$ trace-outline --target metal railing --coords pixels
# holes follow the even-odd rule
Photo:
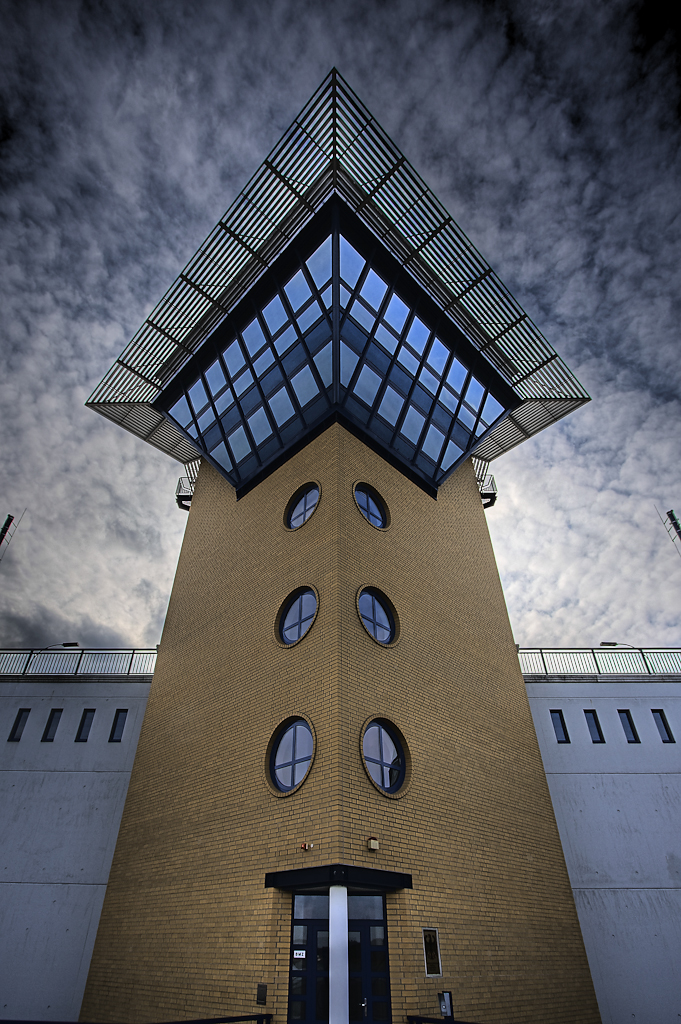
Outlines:
[[[32,649],[15,650],[5,649],[0,651],[0,675],[122,675],[129,676],[153,674],[157,653],[157,649],[80,649],[58,650]]]
[[[164,1024],[237,1024],[237,1022],[257,1022],[257,1024],[271,1024],[273,1013],[263,1013],[238,1016],[227,1016],[215,1018],[203,1018],[190,1021],[182,1021],[164,1022]]]
[[[583,648],[521,648],[518,652],[521,670],[526,675],[646,675],[681,674],[681,648],[629,648],[623,649]]]
[[[518,652],[521,671],[526,675],[648,675],[681,674],[681,648],[635,648],[621,649],[583,648],[521,648]],[[3,649],[0,653],[0,675],[122,675],[129,676],[154,674],[157,649],[71,649],[67,650]]]
[[[175,493],[176,503],[179,508],[188,512],[191,503],[194,491],[194,485],[188,476],[181,476],[178,481]]]

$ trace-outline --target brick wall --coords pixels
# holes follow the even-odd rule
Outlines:
[[[333,426],[237,503],[232,488],[206,464],[201,470],[188,522],[80,1018],[91,1021],[158,1021],[256,1012],[256,984],[265,981],[276,1024],[286,1018],[291,896],[263,886],[265,872],[339,862],[413,873],[414,889],[387,895],[393,1019],[404,1022],[406,1013],[438,1014],[437,990],[452,990],[455,1016],[475,1021],[597,1022],[599,1018],[531,717],[475,479],[467,462],[432,499],[337,424]],[[314,763],[302,787],[289,796],[276,795],[267,779],[266,750],[279,723],[297,713],[310,718],[316,738]],[[386,717],[398,727],[408,744],[408,777],[401,793],[386,797],[369,782],[360,755],[361,726],[373,717]],[[320,598],[317,620],[301,643],[286,649],[275,637],[276,614],[288,594],[300,585],[314,585]],[[390,648],[375,644],[358,619],[355,596],[362,585],[375,585],[391,599],[399,618],[399,639]],[[300,530],[286,530],[283,513],[296,488],[313,479],[321,485],[320,506]],[[378,531],[363,519],[353,499],[352,484],[363,479],[379,491],[391,513],[389,529]],[[421,928],[438,927],[444,976],[425,979]],[[378,836],[380,851],[367,851],[367,837]]]

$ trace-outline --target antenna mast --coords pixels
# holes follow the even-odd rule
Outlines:
[[[27,509],[25,508],[17,521],[13,515],[8,514],[4,523],[0,529],[0,562],[1,562],[8,547]]]
[[[663,519],[658,509],[654,506],[661,521],[671,540],[674,545],[675,549],[681,558],[681,523],[673,509],[666,511],[666,519]]]

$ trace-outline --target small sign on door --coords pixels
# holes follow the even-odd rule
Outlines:
[[[293,958],[296,959],[305,959],[306,955],[306,951],[304,950],[294,950],[293,953]]]

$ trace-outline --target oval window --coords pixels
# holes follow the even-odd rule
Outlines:
[[[280,615],[279,631],[281,640],[286,644],[293,644],[303,637],[310,627],[315,617],[317,609],[317,596],[312,588],[304,588],[297,591],[285,602]]]
[[[358,600],[358,607],[361,620],[367,630],[376,641],[382,644],[390,644],[395,637],[396,631],[394,618],[387,598],[379,591],[373,588],[366,588],[361,593]]]
[[[395,732],[389,728],[388,724],[379,720],[373,720],[367,727],[364,734],[362,748],[367,771],[373,781],[386,792],[394,792],[400,788],[404,780],[405,770],[405,759],[402,746]]]
[[[271,760],[271,777],[278,790],[285,791],[292,789],[303,781],[310,767],[313,751],[313,737],[309,724],[303,719],[299,718],[286,724],[273,746]]]
[[[288,506],[286,517],[286,524],[290,530],[294,530],[303,525],[310,517],[316,509],[320,496],[320,491],[317,484],[309,483],[295,493]]]
[[[383,502],[375,490],[365,483],[361,483],[356,485],[354,492],[356,502],[360,510],[369,523],[377,528],[382,529],[386,527],[387,523],[387,514],[385,506]]]

